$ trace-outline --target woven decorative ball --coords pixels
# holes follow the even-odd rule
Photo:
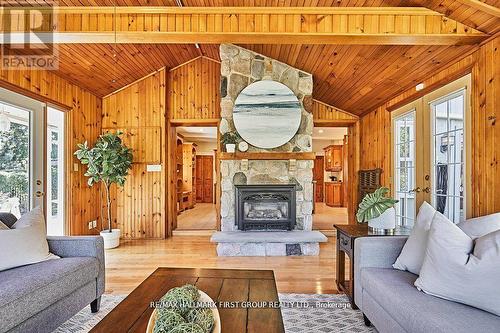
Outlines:
[[[166,303],[165,306],[169,308],[183,316],[187,315],[189,311],[194,304],[193,303],[192,295],[188,292],[181,288],[173,288],[164,295],[161,299],[161,301]]]
[[[181,289],[182,289],[190,295],[191,295],[192,299],[194,302],[198,301],[200,296],[199,293],[198,289],[194,286],[190,284],[187,284],[181,287]]]
[[[168,309],[158,309],[158,312],[154,329],[153,333],[169,333],[172,329],[181,324],[186,322],[182,316],[176,312],[172,310]]]
[[[214,319],[212,310],[209,308],[193,308],[188,313],[186,318],[188,322],[196,323],[197,324],[204,329],[205,333],[211,333],[214,325]]]
[[[205,331],[198,325],[194,323],[185,323],[181,324],[172,329],[169,333],[205,333]]]

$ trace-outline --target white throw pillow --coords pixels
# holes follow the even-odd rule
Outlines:
[[[46,237],[45,222],[41,208],[37,207],[23,216],[14,224],[12,229],[4,230],[0,230],[0,271],[16,267],[39,262],[51,259],[60,258],[50,253]]]
[[[497,230],[500,230],[500,213],[495,213],[489,215],[473,218],[460,223],[458,225],[465,233],[473,239],[475,239],[483,236]]]
[[[0,221],[0,230],[10,230],[10,228],[4,224],[4,223]]]
[[[43,213],[43,211],[40,206],[38,206],[33,209],[27,213],[23,215],[12,225],[12,229],[18,229],[34,225],[35,224],[43,224],[45,227],[45,221]]]
[[[415,286],[420,290],[428,294],[475,307],[495,314],[500,316],[500,230],[488,234],[475,240],[475,242],[456,225],[440,213],[436,213],[431,227],[426,255],[419,277],[415,282]]]
[[[405,270],[418,275],[420,271],[425,255],[425,251],[427,246],[428,235],[433,217],[436,211],[429,203],[424,202],[420,208],[414,225],[409,237],[404,246],[399,256],[393,265],[394,269]]]

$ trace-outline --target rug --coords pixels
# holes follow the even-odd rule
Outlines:
[[[343,295],[327,294],[279,294],[280,301],[282,302],[282,314],[286,333],[322,333],[339,332],[354,333],[377,332],[373,327],[365,327],[361,311],[350,309],[347,296]],[[102,295],[101,306],[99,313],[91,314],[89,307],[84,309],[60,326],[54,333],[83,333],[87,332],[101,320],[115,307],[123,300],[125,296],[119,295]]]

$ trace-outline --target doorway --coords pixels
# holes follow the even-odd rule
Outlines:
[[[313,150],[316,155],[314,163],[313,172],[314,203],[313,216],[313,230],[332,231],[334,224],[348,224],[347,195],[348,188],[347,175],[348,171],[347,164],[347,127],[315,127],[313,130],[313,141],[312,139]]]
[[[470,213],[470,200],[467,195],[470,188],[470,155],[470,74],[441,88],[419,99],[392,112],[393,142],[394,197],[399,201],[396,205],[397,223],[402,226],[412,227],[419,207],[425,201],[429,202],[434,208],[456,223],[465,220]]]
[[[217,149],[217,127],[187,127],[181,126],[176,128],[177,151],[177,181],[176,185],[177,199],[177,226],[175,231],[215,230],[217,226],[216,213],[216,188],[215,165]]]
[[[47,235],[65,235],[65,173],[64,112],[51,107],[41,102],[8,90],[0,88],[0,211],[12,213],[18,218],[35,207],[42,206],[46,217]]]

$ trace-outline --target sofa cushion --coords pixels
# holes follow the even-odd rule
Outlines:
[[[394,268],[401,270],[405,270],[415,274],[419,274],[424,260],[431,223],[436,211],[430,204],[424,201],[420,208],[414,225],[410,235],[399,256],[393,265]]]
[[[96,279],[100,265],[96,258],[88,257],[75,257],[56,259],[11,269],[0,272],[0,312],[2,319],[0,323],[0,332],[7,330],[17,325],[83,286]]]
[[[39,206],[32,210],[21,217],[12,227],[12,229],[4,230],[0,230],[0,252],[2,255],[0,258],[0,271],[24,265],[31,264],[57,258],[59,257],[49,253],[49,247],[46,238],[46,229],[43,211]]]
[[[408,272],[385,268],[362,268],[360,281],[363,289],[363,294],[367,293],[378,302],[381,307],[409,332],[451,332],[455,333],[464,332],[497,332],[500,325],[500,317],[484,311],[462,304],[431,296],[417,290],[413,285],[418,276]]]
[[[495,231],[500,230],[500,213],[496,213],[488,215],[474,218],[472,218],[458,224],[458,225],[467,235],[473,239],[478,238]]]
[[[419,277],[414,284],[420,290],[431,295],[462,303],[479,308],[500,316],[500,229],[478,238],[474,242],[468,235],[441,213],[436,213],[431,227],[426,255]]]

